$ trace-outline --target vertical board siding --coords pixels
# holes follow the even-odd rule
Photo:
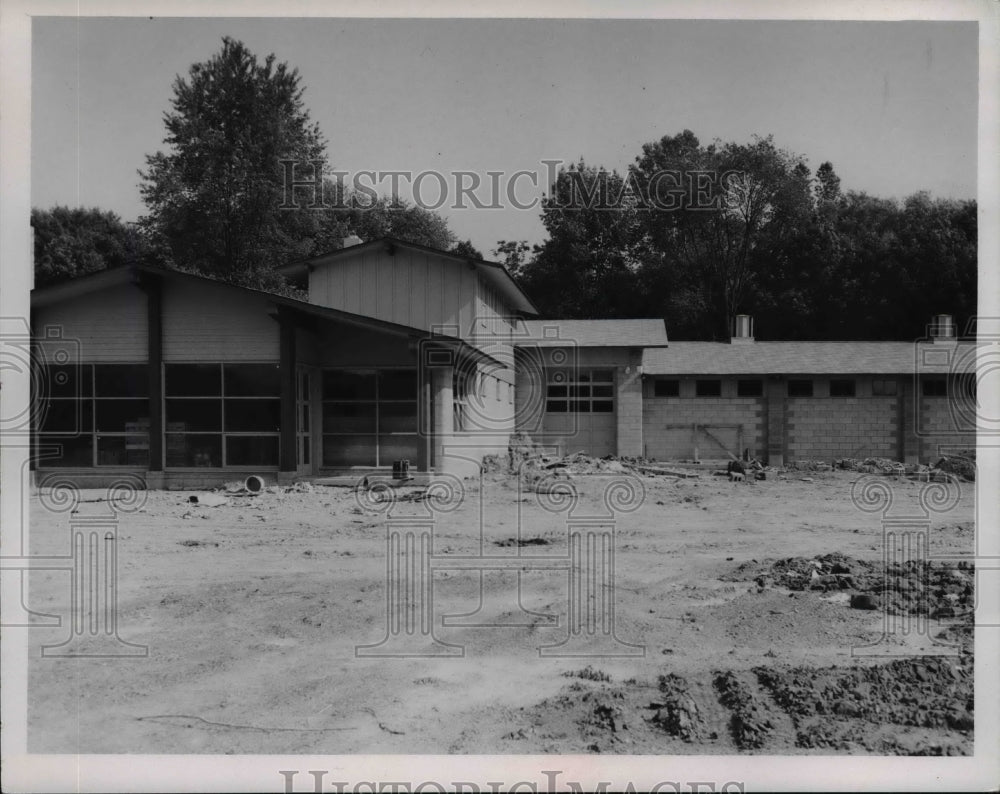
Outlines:
[[[123,285],[36,309],[34,320],[36,333],[42,337],[46,326],[61,327],[63,338],[73,342],[63,348],[75,359],[78,352],[81,360],[92,362],[144,362],[147,358],[147,295],[135,285]]]
[[[457,335],[467,339],[476,332],[475,323],[482,315],[478,272],[459,262],[418,251],[398,247],[392,257],[383,249],[367,250],[354,255],[345,255],[327,263],[317,264],[310,275],[310,302],[329,307],[427,331],[444,326],[451,326]]]
[[[279,357],[279,325],[269,314],[271,308],[266,298],[206,283],[170,282],[164,285],[163,306],[163,361],[277,361]]]

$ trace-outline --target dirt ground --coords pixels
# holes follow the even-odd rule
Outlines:
[[[973,750],[971,621],[962,615],[971,604],[973,573],[965,563],[901,564],[887,583],[882,571],[881,516],[861,512],[850,500],[856,472],[789,472],[754,483],[731,483],[704,470],[697,478],[642,477],[646,495],[640,510],[617,517],[616,636],[645,650],[634,657],[540,657],[538,649],[566,638],[567,571],[529,569],[521,573],[521,605],[538,615],[519,626],[441,626],[442,617],[476,610],[481,574],[474,570],[441,570],[433,573],[435,636],[466,648],[462,658],[356,658],[355,646],[380,642],[386,632],[386,533],[383,513],[359,506],[352,490],[334,487],[233,498],[218,508],[188,503],[188,492],[149,492],[142,511],[121,515],[118,531],[120,636],[149,648],[148,658],[41,659],[40,646],[65,640],[69,614],[69,573],[32,572],[28,600],[33,609],[63,616],[63,627],[30,630],[29,751],[40,753],[345,753],[970,754]],[[488,555],[567,555],[566,516],[548,511],[510,475],[492,471],[480,483],[470,479],[458,509],[435,513],[434,555],[478,555],[482,521]],[[964,484],[957,508],[932,518],[931,556],[973,553],[973,484]],[[475,624],[516,619],[517,570],[482,573],[486,607]],[[31,553],[65,553],[70,516],[49,513],[34,497]],[[899,615],[932,614],[931,633],[945,633],[955,651],[942,656],[919,630],[883,636],[884,608]],[[608,477],[578,476],[579,512],[599,511]],[[927,484],[889,479],[898,513],[919,513],[918,492]],[[100,491],[84,491],[77,516],[109,514]],[[427,514],[424,502],[400,502],[393,516]],[[881,655],[851,654],[876,642]],[[851,608],[866,593],[875,609]]]

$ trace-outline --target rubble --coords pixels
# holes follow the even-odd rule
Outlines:
[[[886,664],[848,668],[829,667],[821,668],[798,667],[785,670],[770,668],[756,668],[754,672],[763,686],[770,691],[776,703],[796,720],[800,729],[799,746],[815,747],[834,746],[843,739],[837,735],[838,717],[900,726],[968,731],[973,728],[973,664],[937,656],[893,660]]]
[[[200,494],[193,494],[188,497],[189,503],[207,507],[219,507],[229,503],[228,498],[224,495],[216,493],[204,493]]]
[[[502,540],[494,541],[494,544],[500,547],[521,547],[545,545],[549,545],[551,542],[543,538],[535,537],[533,538],[509,538]]]
[[[955,475],[967,481],[975,481],[975,450],[964,450],[959,454],[944,455],[937,462],[930,466],[918,463],[905,463],[882,457],[870,457],[863,459],[847,458],[835,460],[834,465],[835,469],[871,474],[879,474],[885,476],[903,477],[921,481],[948,481]]]
[[[717,675],[714,684],[720,695],[720,702],[732,712],[730,720],[730,731],[737,746],[741,749],[759,749],[763,747],[774,727],[769,709],[734,672],[730,671]]]
[[[889,563],[887,567],[880,561],[860,560],[835,552],[813,558],[795,557],[774,561],[769,567],[754,562],[741,564],[730,574],[719,578],[725,581],[755,580],[759,587],[776,586],[795,591],[846,591],[851,594],[850,605],[856,609],[876,609],[884,606],[889,614],[923,614],[935,619],[964,617],[970,621],[974,607],[974,563],[964,561],[956,563],[925,560],[909,560]]]
[[[826,472],[833,470],[833,465],[827,461],[817,460],[799,460],[789,462],[784,465],[785,469],[791,471]]]
[[[957,476],[969,482],[974,482],[976,478],[976,450],[967,450],[961,454],[945,455],[935,463],[934,468],[939,471]]]
[[[659,726],[669,734],[677,737],[688,743],[715,737],[708,735],[697,701],[691,696],[689,684],[686,679],[674,673],[659,676],[659,688],[662,695],[661,702],[651,703],[649,707],[657,710],[651,721]]]
[[[508,450],[508,470],[512,473],[518,473],[530,486],[544,480],[570,479],[578,475],[633,474],[651,476],[664,476],[685,479],[700,477],[697,472],[678,470],[641,457],[621,457],[610,455],[598,458],[581,451],[560,456],[552,454],[552,448],[533,443],[526,433],[520,432],[511,435]],[[492,455],[483,458],[484,471],[491,472],[501,470],[500,456]]]

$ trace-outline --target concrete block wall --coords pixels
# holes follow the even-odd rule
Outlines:
[[[788,460],[831,460],[848,457],[860,458],[877,456],[900,459],[898,403],[896,397],[811,397],[813,398],[788,398],[786,418]]]
[[[643,442],[644,424],[643,382],[639,368],[641,364],[641,349],[630,353],[628,363],[623,367],[616,368],[616,404],[617,436],[617,455],[622,456],[644,456],[644,446]]]
[[[934,462],[943,451],[976,447],[975,421],[971,414],[972,406],[958,405],[953,406],[950,397],[928,397],[918,396],[919,411],[916,420],[918,436],[920,440],[920,458],[922,462]]]
[[[766,407],[764,397],[736,397],[736,379],[722,379],[721,397],[697,397],[695,378],[681,378],[679,384],[680,392],[678,397],[656,397],[653,381],[648,379],[644,387],[643,410],[643,443],[645,456],[661,460],[695,458],[695,446],[698,458],[706,460],[729,460],[726,450],[735,455],[740,452],[739,433],[735,428],[722,426],[743,424],[742,445],[757,456],[764,456],[766,441]],[[694,424],[702,425],[725,445],[725,450],[703,433],[693,433]]]

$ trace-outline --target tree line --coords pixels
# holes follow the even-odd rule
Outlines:
[[[523,241],[501,241],[495,252],[515,273],[544,313],[554,317],[664,317],[673,339],[726,339],[735,313],[754,314],[757,336],[771,339],[810,340],[911,339],[923,334],[932,314],[953,313],[961,326],[975,314],[977,291],[977,202],[933,198],[924,191],[899,201],[841,189],[841,181],[828,161],[811,173],[804,158],[777,147],[771,136],[746,143],[701,143],[690,130],[647,144],[625,175],[580,161],[561,172],[541,211],[548,239],[533,248]]]
[[[507,266],[546,316],[573,318],[664,317],[672,339],[725,339],[735,313],[754,314],[758,337],[774,339],[906,339],[921,335],[932,313],[953,313],[960,325],[976,312],[976,203],[914,194],[901,202],[843,189],[830,162],[811,172],[804,157],[778,147],[772,137],[704,144],[689,130],[646,144],[624,174],[580,161],[561,171],[541,205],[546,238],[541,245],[501,239],[491,254]],[[149,155],[138,177],[146,212],[134,225],[100,209],[58,207],[31,212],[35,236],[35,284],[40,286],[85,273],[142,261],[204,274],[242,285],[294,295],[274,266],[335,250],[350,233],[366,240],[388,235],[474,258],[483,256],[469,241],[459,241],[442,216],[394,197],[361,197],[328,180],[323,188],[333,201],[321,211],[282,209],[284,163],[324,160],[328,143],[306,109],[299,72],[269,55],[261,61],[240,42],[225,37],[220,52],[176,78],[164,121],[166,150]]]

